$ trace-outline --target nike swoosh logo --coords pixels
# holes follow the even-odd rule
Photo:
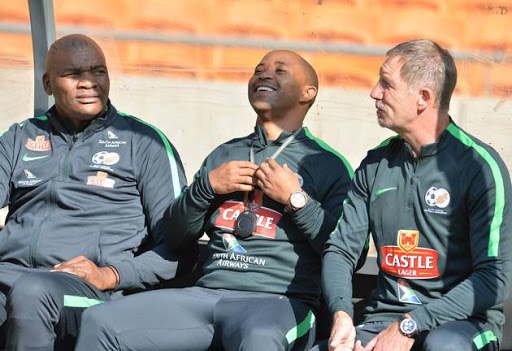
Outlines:
[[[395,190],[398,188],[396,187],[388,187],[390,188],[385,188],[377,189],[375,193],[375,196],[378,196],[384,193],[390,191]]]
[[[28,156],[28,153],[26,153],[22,158],[23,161],[28,162],[36,160],[43,159],[49,156],[50,155],[38,156],[33,156],[35,157]]]

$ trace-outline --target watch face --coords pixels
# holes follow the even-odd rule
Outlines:
[[[307,199],[306,194],[303,192],[301,191],[297,191],[293,193],[292,194],[290,198],[290,204],[295,208],[301,208],[305,206]]]
[[[417,328],[417,324],[416,323],[413,319],[409,318],[406,318],[402,320],[400,324],[400,329],[403,334],[407,335],[411,335],[415,332]]]

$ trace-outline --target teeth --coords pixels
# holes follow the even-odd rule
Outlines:
[[[257,91],[273,91],[275,90],[269,87],[263,86],[260,87],[259,88],[258,86]]]

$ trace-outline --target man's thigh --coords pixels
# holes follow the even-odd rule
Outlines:
[[[90,308],[84,315],[83,324],[78,343],[77,350],[102,349],[143,350],[148,349],[155,350],[207,350],[213,339],[214,332],[213,309],[218,298],[214,290],[193,287],[182,289],[164,289],[147,292],[139,293],[111,301],[103,305]]]
[[[78,277],[68,273],[62,273],[43,271],[32,271],[21,276],[14,283],[7,298],[8,314],[8,342],[18,345],[26,344],[28,349],[32,341],[42,343],[55,338],[56,345],[63,343],[69,343],[73,344],[78,334],[82,310],[96,304],[100,304],[109,299],[110,294],[99,290],[90,284]]]
[[[423,350],[428,351],[458,350],[463,351],[481,350],[490,351],[499,350],[499,345],[493,333],[484,326],[476,321],[466,320],[462,321],[454,321],[446,323],[436,328],[430,332],[426,338],[423,346]]]
[[[315,317],[307,306],[296,300],[274,294],[239,292],[226,292],[223,297],[217,304],[215,310],[215,317],[216,323],[220,330],[222,343],[226,350],[261,350],[265,349],[280,350],[299,350],[308,349],[312,346],[315,336]]]

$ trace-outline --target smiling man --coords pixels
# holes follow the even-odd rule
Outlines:
[[[70,35],[57,40],[48,51],[43,81],[46,92],[54,96],[55,104],[46,114],[14,125],[0,137],[0,194],[2,206],[9,205],[9,214],[4,228],[0,233],[0,324],[7,328],[7,350],[29,350],[72,349],[78,332],[81,313],[85,308],[119,296],[127,289],[143,289],[175,276],[178,264],[177,256],[170,253],[165,245],[163,214],[187,183],[178,153],[160,131],[136,118],[117,111],[109,101],[109,77],[104,55],[98,45],[91,39],[82,35]]]
[[[317,94],[318,84],[315,71],[301,56],[289,51],[274,51],[267,54],[256,67],[248,85],[249,101],[257,115],[254,133],[230,141],[219,146],[205,160],[191,185],[170,209],[170,222],[176,233],[167,237],[172,248],[187,246],[206,232],[210,238],[208,249],[209,258],[204,267],[205,274],[193,288],[156,291],[134,295],[111,305],[95,306],[83,319],[83,327],[76,350],[111,350],[115,349],[154,350],[307,350],[315,338],[315,313],[318,307],[321,252],[328,236],[337,222],[352,172],[350,167],[343,158],[324,143],[312,136],[302,123]]]

